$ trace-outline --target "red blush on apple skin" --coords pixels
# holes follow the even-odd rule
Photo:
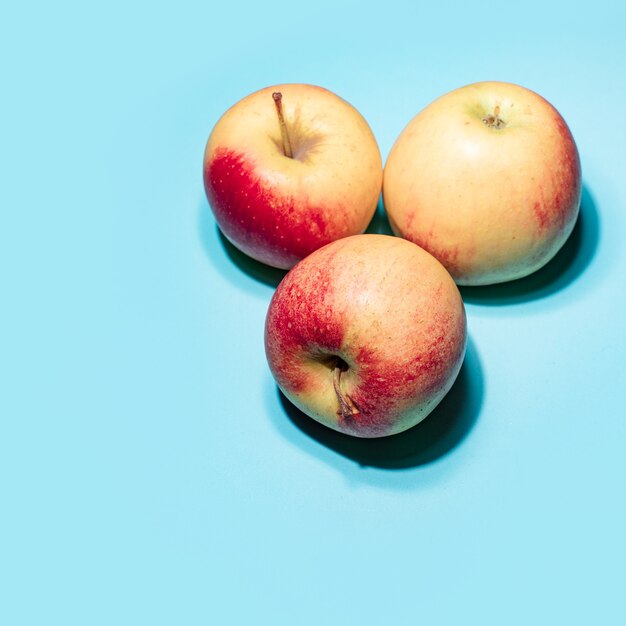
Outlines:
[[[341,206],[329,207],[309,206],[306,192],[297,198],[283,195],[279,189],[274,189],[256,175],[248,157],[229,149],[218,149],[204,168],[204,183],[207,196],[221,230],[232,243],[253,258],[273,266],[288,269],[319,247],[349,233],[345,212]],[[332,214],[334,225],[330,224],[326,216]]]
[[[561,157],[557,163],[546,164],[546,170],[551,171],[551,187],[556,190],[561,189],[562,193],[557,191],[551,201],[546,201],[543,185],[539,189],[540,200],[533,203],[533,211],[536,219],[538,232],[541,236],[547,231],[562,232],[568,225],[567,217],[571,215],[573,206],[580,202],[581,188],[581,168],[579,156],[572,135],[565,121],[557,114],[555,121],[558,132],[564,144],[569,145],[569,149],[564,149]]]
[[[270,306],[266,327],[266,350],[276,378],[280,385],[296,393],[305,391],[307,376],[301,368],[302,351],[312,354],[319,353],[320,359],[339,353],[344,337],[345,322],[333,310],[335,295],[326,274],[328,268],[321,266],[307,276],[301,276],[297,267],[284,279],[275,293],[274,298],[280,301],[280,306]],[[278,348],[275,357],[271,345]],[[296,376],[299,371],[303,372],[303,376]]]
[[[444,316],[434,322],[427,334],[431,339],[427,348],[417,352],[416,357],[409,362],[381,362],[374,352],[366,348],[360,348],[357,361],[360,377],[367,382],[354,391],[352,398],[361,412],[352,418],[355,422],[354,431],[363,433],[366,428],[371,434],[385,435],[395,420],[395,413],[404,408],[407,397],[424,397],[436,393],[442,389],[450,377],[450,367],[459,369],[464,353],[465,323],[461,320],[457,327],[452,327],[451,319]],[[343,422],[344,428],[350,429],[349,419]],[[375,370],[375,374],[369,375],[370,364]]]
[[[451,246],[442,245],[431,228],[427,235],[422,236],[421,233],[407,232],[406,238],[430,253],[441,262],[452,275],[459,276],[461,273],[458,261],[459,253],[459,248],[458,244]],[[468,259],[474,257],[474,248],[469,248],[463,252]]]

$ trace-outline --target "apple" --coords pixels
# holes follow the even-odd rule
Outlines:
[[[266,318],[265,345],[269,367],[279,387],[288,399],[307,415],[331,428],[354,436],[371,438],[395,434],[414,426],[428,415],[450,389],[461,367],[466,345],[466,319],[464,306],[457,287],[448,272],[435,258],[411,242],[393,236],[363,234],[338,240],[318,250],[296,265],[284,278],[273,295]]]
[[[581,168],[577,148],[567,124],[555,108],[541,96],[523,87],[503,82],[481,82],[455,90],[434,101],[412,119],[395,142],[385,165],[383,187],[384,205],[394,232],[426,249],[441,261],[460,285],[485,285],[521,278],[539,269],[555,255],[571,233],[578,215],[581,195]]]
[[[330,91],[317,86],[302,84],[284,84],[266,88],[249,95],[229,109],[219,120],[210,134],[204,156],[204,185],[209,202],[221,231],[239,249],[256,260],[281,269],[289,269],[313,251],[334,240],[363,232],[374,214],[382,188],[382,160],[377,143],[366,121],[354,107]]]

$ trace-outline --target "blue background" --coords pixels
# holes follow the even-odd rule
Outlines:
[[[626,571],[625,276],[626,137],[622,111],[626,100],[626,11],[622,3],[458,3],[268,2],[259,3],[26,3],[2,10],[0,45],[2,70],[0,184],[0,620],[4,624],[247,624],[625,624]],[[460,379],[434,416],[402,438],[373,445],[340,437],[307,420],[280,398],[266,365],[262,339],[265,312],[280,274],[247,260],[220,237],[201,188],[202,154],[210,129],[225,109],[253,90],[283,81],[325,85],[355,105],[370,123],[385,158],[408,119],[436,97],[463,84],[489,79],[513,81],[541,93],[561,111],[577,140],[584,171],[584,195],[580,222],[566,247],[547,268],[520,283],[464,291],[471,340]],[[372,230],[386,229],[381,215]]]

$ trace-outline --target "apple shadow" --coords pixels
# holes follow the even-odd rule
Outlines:
[[[455,383],[441,402],[425,420],[408,430],[396,435],[374,439],[362,439],[337,432],[308,417],[290,402],[277,387],[280,403],[287,417],[298,429],[321,445],[356,462],[363,467],[371,467],[389,470],[404,470],[429,464],[449,453],[462,442],[476,423],[482,406],[484,393],[484,382],[481,364],[474,343],[469,338],[465,359]]]
[[[382,196],[379,199],[376,210],[365,232],[368,234],[381,234],[395,236],[391,228],[383,203]]]
[[[477,287],[463,286],[459,287],[463,300],[467,303],[485,305],[502,305],[522,303],[550,296],[566,287],[578,279],[590,264],[596,253],[600,236],[600,218],[594,199],[587,186],[583,185],[581,205],[578,219],[570,236],[559,252],[541,269],[526,277],[505,283]]]
[[[217,224],[207,201],[203,200],[200,204],[199,211],[198,226],[199,234],[203,249],[209,258],[223,273],[230,274],[230,269],[233,265],[244,274],[258,282],[276,288],[287,272],[264,264],[253,259],[236,248],[224,235]],[[225,270],[225,261],[228,261],[228,271]]]

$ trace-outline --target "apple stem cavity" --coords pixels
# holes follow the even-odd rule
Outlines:
[[[333,385],[340,407],[337,414],[342,416],[345,420],[351,418],[360,412],[348,394],[343,393],[340,386],[341,380],[341,375],[343,371],[342,367],[338,363],[333,370]]]
[[[484,124],[491,128],[500,129],[506,126],[506,122],[499,117],[500,110],[500,106],[496,105],[494,108],[494,113],[484,116],[482,120]]]
[[[272,95],[275,105],[279,123],[281,133],[284,155],[289,158],[293,158],[293,154],[291,145],[283,112],[282,103],[282,92],[274,92]]]

